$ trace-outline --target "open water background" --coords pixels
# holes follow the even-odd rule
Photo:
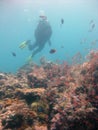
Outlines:
[[[53,33],[51,39],[52,44],[51,48],[47,45],[45,47],[42,52],[35,56],[33,59],[34,62],[39,63],[39,59],[43,56],[44,56],[49,60],[53,61],[58,60],[62,61],[62,60],[70,62],[73,55],[74,55],[78,52],[80,52],[83,57],[88,54],[89,50],[93,48],[93,49],[98,48],[98,43],[97,41],[95,45],[91,44],[93,40],[98,40],[98,0],[0,0],[0,72],[16,72],[21,66],[25,64],[26,60],[31,53],[26,47],[23,51],[19,48],[19,44],[25,40],[32,39],[30,40],[34,41],[34,31],[38,23],[39,19],[39,14],[40,10],[44,10],[45,13],[52,27]],[[90,21],[93,20],[95,27],[92,32],[87,32],[90,28]],[[52,48],[56,48],[56,53],[54,54],[50,54],[49,51]],[[61,26],[60,26],[62,17],[64,19],[64,23],[61,28]],[[11,52],[15,52],[16,53],[16,57],[12,56]],[[86,40],[82,45],[81,43],[82,39],[86,39]]]

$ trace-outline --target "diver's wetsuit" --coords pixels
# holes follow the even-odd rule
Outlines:
[[[49,42],[47,43],[51,44],[50,39],[50,38],[52,34],[52,30],[50,25],[48,21],[44,20],[43,20],[39,21],[39,22],[34,34],[35,36],[35,40],[34,44],[30,44],[28,45],[29,49],[30,50],[34,50],[32,54],[32,57],[41,51],[44,47],[46,42]],[[35,49],[36,48],[38,49]]]

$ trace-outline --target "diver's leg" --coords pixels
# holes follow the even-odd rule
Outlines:
[[[35,49],[37,46],[36,42],[33,44],[29,43],[28,45],[28,49],[31,51]]]
[[[45,45],[40,46],[35,50],[33,51],[32,56],[33,57],[34,56],[41,51],[43,51],[41,50],[45,47],[44,46]]]

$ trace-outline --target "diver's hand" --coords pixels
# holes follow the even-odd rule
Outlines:
[[[24,49],[30,42],[30,40],[29,40],[22,42],[19,46],[19,48]]]

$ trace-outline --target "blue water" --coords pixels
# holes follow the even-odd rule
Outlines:
[[[98,42],[95,46],[91,46],[91,42],[97,39],[98,39],[98,0],[0,0],[0,71],[3,72],[16,72],[21,66],[25,64],[26,60],[31,53],[26,47],[23,51],[19,48],[19,44],[25,40],[32,39],[30,40],[34,41],[34,31],[38,23],[39,19],[39,14],[40,10],[44,10],[45,13],[52,27],[53,33],[51,39],[52,44],[51,48],[55,48],[57,50],[55,54],[50,54],[49,52],[50,48],[47,43],[45,47],[39,54],[37,54],[33,59],[34,63],[39,63],[39,59],[43,56],[45,56],[48,60],[55,61],[56,59],[61,60],[65,60],[70,61],[72,56],[79,52],[85,57],[85,56],[89,51],[89,49],[94,48],[98,48]],[[91,20],[93,20],[95,24],[95,28],[92,32],[88,32],[89,28],[90,28],[90,24],[89,24]],[[64,23],[61,28],[61,26],[60,26],[62,17],[64,19]],[[88,39],[82,44],[80,44],[81,40],[84,39],[84,38]],[[11,52],[15,52],[16,53],[16,57],[12,56]],[[65,46],[62,49],[61,46]]]

